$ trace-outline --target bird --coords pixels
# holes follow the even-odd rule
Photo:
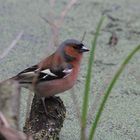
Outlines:
[[[15,76],[11,78],[10,79],[10,80],[14,80],[18,83],[20,87],[23,87],[28,89],[32,91],[42,99],[42,101],[46,114],[47,112],[45,104],[45,99],[46,97],[50,97],[63,92],[72,88],[75,84],[76,83],[80,68],[80,65],[83,55],[84,52],[88,52],[89,50],[82,42],[75,39],[67,39],[60,44],[54,53],[44,59],[37,64],[30,67],[22,71]]]

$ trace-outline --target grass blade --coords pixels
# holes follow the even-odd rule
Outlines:
[[[83,105],[82,110],[81,125],[81,140],[85,140],[85,136],[86,122],[87,118],[88,104],[89,100],[90,86],[91,81],[92,69],[93,64],[94,60],[95,47],[96,47],[97,40],[101,26],[103,22],[104,18],[105,17],[102,17],[99,22],[97,27],[95,36],[92,42],[92,47],[90,51],[90,55],[88,63],[88,68],[86,78],[86,80],[84,94]]]
[[[110,83],[107,89],[103,95],[104,95],[104,96],[101,103],[98,111],[96,115],[95,120],[92,125],[89,137],[89,140],[93,140],[94,138],[95,132],[100,118],[104,108],[106,102],[111,92],[111,91],[120,75],[123,71],[126,66],[137,51],[140,50],[140,45],[136,47],[126,58],[116,73]]]

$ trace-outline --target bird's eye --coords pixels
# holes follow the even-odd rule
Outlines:
[[[75,49],[79,50],[83,47],[81,45],[80,45],[71,46]]]
[[[78,47],[76,46],[71,46],[75,49],[78,49]]]

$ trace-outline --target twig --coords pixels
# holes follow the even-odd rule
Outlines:
[[[61,11],[59,23],[59,28],[61,26],[64,20],[64,19],[68,12],[77,1],[78,0],[73,0],[69,1],[69,2],[62,12]]]
[[[40,15],[41,18],[52,27],[56,27],[55,23],[48,19]]]
[[[49,18],[53,18],[54,16],[54,9],[53,11],[56,0],[49,0],[50,7]]]
[[[86,30],[83,34],[81,41],[82,43],[84,41],[86,34]]]
[[[4,116],[2,112],[0,112],[0,140],[33,140],[32,137],[33,136],[28,136],[26,135],[22,132],[15,129],[11,127],[10,126],[10,125]]]
[[[0,112],[0,127],[3,126],[7,127],[8,129],[10,127],[9,123],[7,121],[2,112]]]
[[[35,93],[36,82],[37,84],[39,74],[43,66],[44,62],[43,60],[39,65],[37,71],[36,70],[36,75],[32,80],[32,85],[34,93]],[[27,105],[28,107],[26,113],[26,118],[28,118],[30,111],[31,107],[30,109],[31,105],[31,102],[33,98],[32,97],[32,92],[33,91],[29,90],[29,93],[27,101]]]
[[[18,41],[19,41],[23,34],[23,31],[21,31],[18,35],[15,40],[12,41],[12,42],[6,50],[1,54],[0,59],[0,60],[4,58],[16,45]]]
[[[49,43],[49,47],[56,46],[60,45],[59,44],[59,31],[62,26],[62,25],[64,21],[65,16],[69,13],[68,12],[77,1],[78,0],[70,0],[68,4],[65,6],[60,15],[59,19],[53,20],[51,19],[54,18],[54,14],[53,10],[56,0],[51,0],[49,1],[51,9],[50,8],[49,16],[48,14],[49,19],[47,18],[43,18],[45,17],[40,16],[44,21],[50,25],[52,35],[51,33],[51,35]]]

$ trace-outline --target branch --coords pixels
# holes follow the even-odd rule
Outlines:
[[[21,31],[18,35],[15,40],[12,41],[12,42],[5,51],[1,54],[0,59],[0,60],[4,58],[16,45],[18,41],[19,41],[23,34],[23,31]]]
[[[7,121],[3,114],[0,112],[0,140],[33,140],[31,136],[27,136],[22,132],[19,131],[12,128],[10,128],[10,126]]]
[[[0,83],[0,110],[4,115],[12,127],[17,128],[18,128],[19,111],[20,99],[20,90],[19,86],[17,82],[12,80],[7,80]],[[7,126],[9,125],[4,121],[3,117],[1,115],[1,120],[3,120],[2,122]]]
[[[68,12],[77,1],[78,0],[73,0],[69,1],[69,2],[62,12],[61,11],[59,22],[59,28],[61,26],[63,22],[65,17],[68,13]]]
[[[6,128],[10,127],[9,123],[8,122],[4,116],[2,112],[0,112],[0,127],[3,126],[8,127]]]

